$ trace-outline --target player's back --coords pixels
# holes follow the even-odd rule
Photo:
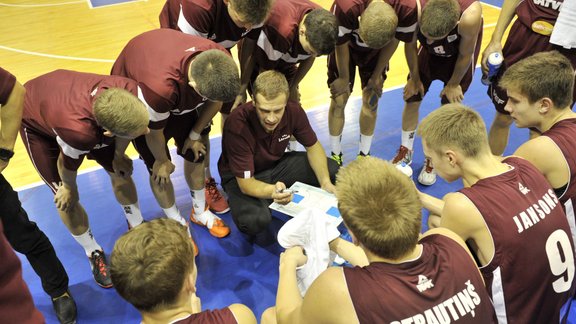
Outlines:
[[[574,289],[574,249],[569,226],[558,199],[542,174],[528,162],[520,158],[511,157],[502,161],[510,166],[510,170],[499,175],[482,179],[469,188],[464,188],[460,192],[467,196],[483,216],[494,244],[495,252],[493,258],[481,268],[487,288],[491,295],[498,318],[509,323],[558,323],[565,319],[566,305],[571,300]]]

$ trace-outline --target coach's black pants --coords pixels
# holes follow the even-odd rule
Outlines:
[[[14,250],[25,255],[36,273],[40,277],[44,291],[52,297],[58,297],[65,293],[68,288],[68,276],[63,266],[57,256],[51,243],[44,233],[39,229],[35,222],[30,221],[26,212],[22,207],[17,194],[6,180],[0,173],[0,215],[4,228],[4,233]]]
[[[266,229],[271,220],[271,213],[268,206],[272,203],[272,200],[266,199],[260,199],[243,194],[234,175],[228,172],[221,174],[222,186],[228,195],[228,200],[233,219],[236,225],[241,232],[250,235],[255,235]],[[319,186],[317,178],[308,161],[306,152],[289,152],[282,157],[273,168],[260,172],[256,173],[254,177],[258,180],[268,183],[273,184],[279,181],[283,182],[288,188],[298,181],[304,183],[314,186]],[[327,158],[330,177],[333,183],[339,167],[334,160]]]

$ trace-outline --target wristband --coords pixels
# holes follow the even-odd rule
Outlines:
[[[190,140],[197,141],[201,139],[201,135],[197,133],[192,130],[189,134],[189,136],[188,136]]]

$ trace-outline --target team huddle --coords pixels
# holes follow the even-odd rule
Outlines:
[[[333,236],[326,244],[352,266],[331,267],[320,273],[302,295],[295,274],[311,258],[301,246],[289,247],[280,257],[276,305],[262,313],[261,323],[566,323],[575,291],[576,218],[573,205],[576,192],[576,115],[571,108],[576,98],[576,48],[569,49],[549,42],[561,8],[538,0],[506,0],[488,46],[481,52],[483,23],[481,3],[474,0],[335,0],[329,11],[310,0],[167,0],[160,14],[160,28],[139,34],[126,44],[107,75],[57,69],[22,84],[0,67],[0,171],[8,166],[18,133],[36,170],[54,194],[54,202],[61,219],[87,256],[97,285],[112,288],[140,311],[143,323],[256,323],[253,311],[239,303],[216,310],[203,310],[196,294],[197,271],[194,257],[200,253],[188,226],[203,226],[215,239],[229,236],[230,228],[219,215],[230,212],[237,229],[249,240],[266,230],[271,221],[270,203],[289,204],[294,196],[288,188],[299,181],[335,194],[341,216],[352,241]],[[40,278],[61,323],[76,323],[77,307],[68,287],[68,277],[48,238],[28,217],[12,187],[0,173],[0,233],[1,274],[11,283],[0,290],[0,315],[20,323],[41,323],[44,319],[33,304],[16,266],[19,261],[8,246],[25,255]],[[86,210],[81,206],[76,177],[85,157],[95,160],[110,176],[113,192],[125,215],[128,231],[117,241],[109,259],[90,229]],[[402,132],[397,154],[386,161],[370,156],[380,98],[392,56],[402,41],[409,72],[403,93]],[[300,102],[300,84],[318,56],[328,55],[327,89],[330,94],[328,121],[330,153],[324,150]],[[357,67],[361,83],[360,136],[356,159],[345,165],[341,142],[345,121],[345,108],[354,85]],[[166,218],[144,221],[132,175],[134,163],[125,151],[132,143],[148,170],[151,189]],[[497,115],[488,132],[481,115],[461,103],[472,80],[479,57]],[[433,186],[438,176],[449,182],[462,179],[465,187],[440,199],[419,191],[411,180],[413,155],[423,154],[424,166],[415,177],[422,185]],[[212,121],[219,112],[222,119],[222,147],[217,164],[224,195],[210,172],[210,134]],[[182,171],[193,203],[190,215],[181,215],[170,175]],[[419,121],[419,108],[434,79],[444,82],[439,107]],[[511,124],[530,129],[531,137],[510,156],[503,157]],[[167,143],[172,139],[184,163],[177,171]],[[422,234],[422,208],[429,210],[428,231]],[[493,52],[504,58],[498,70],[488,61]],[[414,152],[414,137],[422,138],[423,152]],[[503,47],[504,31],[517,16]],[[237,47],[239,65],[231,55]]]

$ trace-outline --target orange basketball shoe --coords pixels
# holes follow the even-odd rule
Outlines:
[[[230,232],[230,228],[225,224],[223,220],[209,210],[207,205],[206,208],[200,215],[196,216],[193,207],[190,216],[190,220],[195,224],[207,227],[211,235],[220,238],[226,237]]]
[[[217,214],[222,214],[228,212],[230,209],[228,204],[226,200],[218,189],[214,178],[209,178],[211,179],[206,179],[205,184],[205,198],[210,210]]]

